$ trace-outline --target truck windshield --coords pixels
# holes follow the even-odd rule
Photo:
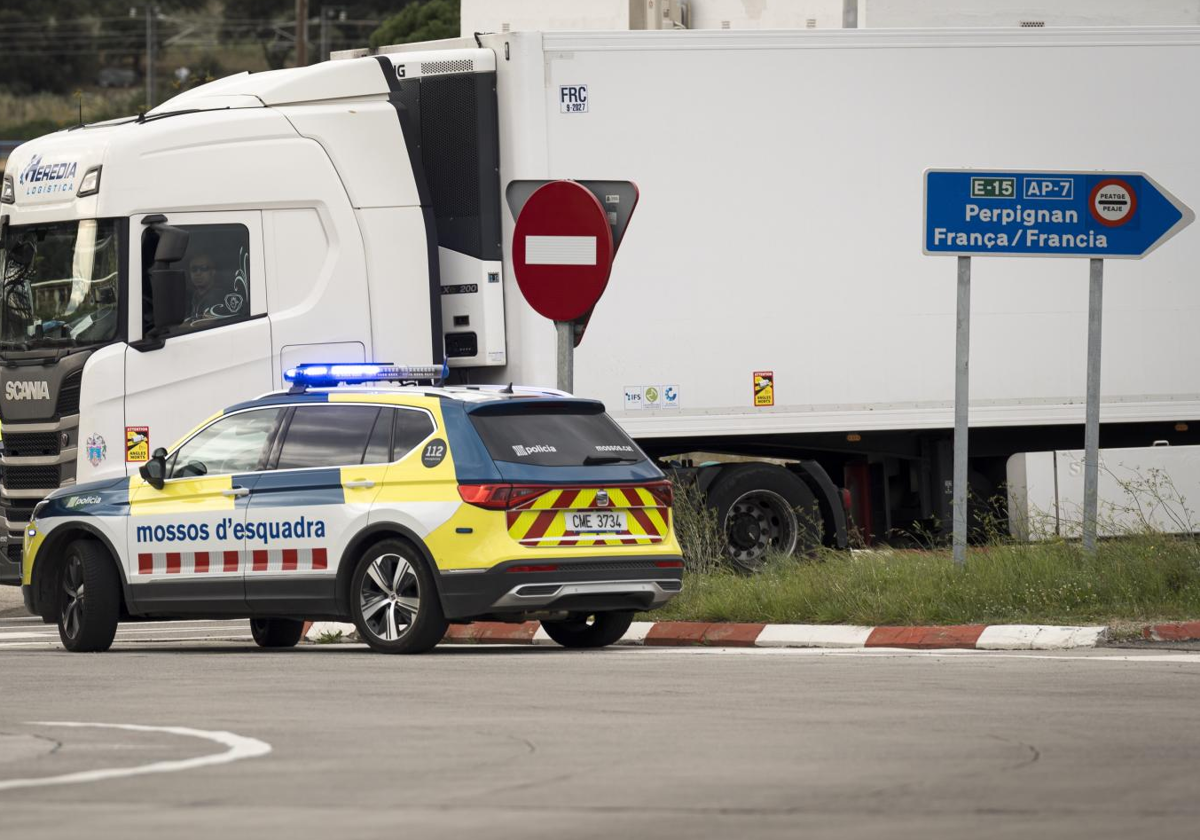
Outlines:
[[[4,277],[0,303],[0,348],[28,350],[44,347],[79,346],[106,343],[117,338],[119,253],[118,228],[114,218],[7,227],[0,252],[0,276]]]

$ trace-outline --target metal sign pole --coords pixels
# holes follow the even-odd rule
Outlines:
[[[1090,281],[1088,327],[1085,438],[1084,499],[1083,514],[1083,544],[1085,552],[1093,555],[1096,549],[1098,504],[1098,478],[1102,305],[1103,283],[1103,259],[1090,259]]]
[[[573,394],[573,364],[575,325],[573,321],[554,321],[557,335],[557,389]]]
[[[960,567],[965,563],[967,538],[968,440],[969,344],[970,320],[970,284],[971,258],[959,256],[957,260],[957,300],[955,378],[955,421],[953,445],[953,556],[955,564]]]

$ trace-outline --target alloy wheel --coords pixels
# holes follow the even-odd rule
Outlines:
[[[85,599],[84,573],[82,560],[77,556],[72,556],[68,561],[63,573],[62,584],[64,592],[62,601],[61,614],[63,630],[71,638],[77,638],[81,631],[84,617]]]
[[[395,641],[407,633],[416,620],[420,607],[421,590],[418,577],[410,562],[398,554],[385,553],[371,561],[360,587],[359,602],[363,620],[368,630],[381,640]]]

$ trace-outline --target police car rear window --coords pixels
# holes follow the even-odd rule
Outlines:
[[[494,460],[540,466],[580,466],[633,463],[645,460],[644,454],[610,417],[600,412],[543,412],[523,410],[518,413],[491,413],[469,415],[474,426]]]

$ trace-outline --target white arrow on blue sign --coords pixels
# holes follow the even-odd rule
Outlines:
[[[1194,212],[1144,173],[945,170],[925,171],[924,253],[932,255],[985,256],[1015,256],[1140,259],[1195,220]]]

